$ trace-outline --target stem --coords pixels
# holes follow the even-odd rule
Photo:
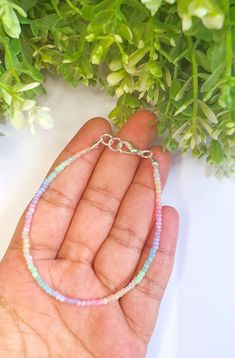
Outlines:
[[[227,13],[227,22],[225,39],[226,43],[226,64],[225,73],[226,81],[230,79],[232,75],[233,57],[233,43],[231,27],[229,10],[230,8],[230,3],[228,0],[226,1]],[[232,115],[231,108],[232,110],[231,88],[229,85],[225,85],[227,91],[226,95],[228,103],[229,103],[228,106],[230,110],[226,116],[229,122],[232,120]]]
[[[150,29],[150,55],[149,55],[151,60],[153,60],[155,50],[154,47],[154,30],[153,17],[151,17],[150,20],[150,26],[151,24]]]
[[[62,17],[57,6],[55,2],[55,0],[51,0],[52,5],[59,18],[63,18]]]
[[[231,28],[230,25],[227,29],[226,34],[226,67],[225,71],[226,79],[228,80],[232,75],[232,68],[233,62],[232,64],[233,57],[232,48],[233,46],[232,41],[232,37]],[[226,117],[227,117],[228,121],[232,121],[232,115],[231,111],[229,111]],[[229,86],[227,84],[228,91],[227,95],[230,99],[231,95],[231,91]]]
[[[9,87],[2,82],[0,82],[0,87],[4,90],[10,95],[13,97],[14,97],[15,93],[12,91],[11,90]]]
[[[20,101],[24,101],[24,99],[11,90],[6,84],[0,81],[0,88],[1,88],[6,92],[13,98],[18,99]]]
[[[231,29],[229,26],[226,32],[226,76],[229,77],[231,76],[232,72],[232,61],[233,57],[232,48],[232,36]]]
[[[173,78],[176,79],[177,79],[178,75],[178,66],[174,66],[174,71]]]
[[[70,8],[80,15],[81,15],[81,11],[70,1],[72,0],[65,0],[66,2],[70,7]]]
[[[191,49],[191,53],[192,69],[193,90],[193,105],[192,124],[192,128],[194,132],[196,128],[196,122],[198,110],[198,68],[197,64],[196,59],[195,49],[192,43],[192,39],[189,37],[188,39],[189,45]]]
[[[166,58],[168,61],[174,65],[176,65],[174,60],[170,57],[170,54],[169,54],[159,46],[159,49],[158,50],[161,55],[162,53],[162,56]]]

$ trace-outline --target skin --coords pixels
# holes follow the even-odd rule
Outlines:
[[[83,298],[102,297],[124,286],[132,277],[146,257],[151,245],[154,219],[154,198],[152,168],[148,160],[113,152],[101,145],[98,149],[93,151],[64,170],[56,179],[40,200],[34,218],[31,235],[31,251],[38,270],[47,283],[66,295]],[[26,266],[22,253],[21,233],[23,225],[24,213],[17,227],[11,242],[0,265],[0,358],[20,357],[41,358],[48,357],[111,358],[141,358],[146,356],[147,347],[156,322],[160,304],[172,269],[178,233],[179,214],[173,207],[163,206],[162,212],[163,218],[162,234],[159,251],[144,280],[134,289],[117,302],[98,307],[80,308],[59,302],[46,294],[36,284]],[[146,148],[150,145],[156,130],[151,124],[155,118],[149,111],[139,111],[133,115],[116,136],[133,142],[139,148]],[[70,156],[93,142],[103,133],[111,132],[109,123],[104,118],[94,118],[87,122],[79,131],[59,156],[51,169]],[[151,148],[159,162],[162,185],[164,186],[172,162],[170,154],[162,151],[160,145]]]

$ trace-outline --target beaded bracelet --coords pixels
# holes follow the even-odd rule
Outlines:
[[[142,150],[138,149],[131,143],[106,133],[91,145],[73,155],[61,163],[54,169],[52,173],[47,176],[34,196],[29,205],[25,218],[24,227],[22,232],[23,248],[23,253],[27,266],[38,285],[48,294],[56,299],[56,300],[81,307],[94,306],[106,304],[110,302],[118,300],[126,294],[142,281],[148,270],[155,256],[158,249],[161,235],[162,216],[161,211],[161,185],[158,161],[153,158],[153,152],[149,150]],[[33,216],[40,198],[50,185],[61,172],[75,161],[98,147],[101,143],[112,151],[119,152],[123,154],[136,155],[150,160],[153,168],[154,181],[156,196],[156,202],[155,213],[156,217],[155,224],[155,232],[153,238],[152,245],[149,254],[142,267],[135,277],[123,288],[115,293],[103,298],[90,299],[82,299],[66,296],[49,286],[42,278],[33,262],[33,258],[30,253],[30,232]]]

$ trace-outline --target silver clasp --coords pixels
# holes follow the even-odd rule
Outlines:
[[[134,143],[129,142],[118,137],[114,137],[110,134],[108,133],[104,133],[106,134],[101,135],[100,139],[94,143],[93,144],[91,148],[92,149],[96,147],[101,143],[106,146],[111,150],[115,152],[119,152],[123,154],[130,154],[137,155],[143,158],[153,159],[153,152],[149,150],[141,150],[135,147]]]

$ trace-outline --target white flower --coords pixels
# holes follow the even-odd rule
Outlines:
[[[162,0],[141,0],[142,3],[145,4],[145,5],[150,11],[153,16],[158,10],[162,3]]]
[[[224,15],[222,14],[208,14],[208,15],[203,17],[202,20],[203,24],[210,29],[218,29],[218,30],[222,28],[224,23]]]
[[[34,107],[36,106],[36,101],[34,100],[26,99],[24,102],[22,107],[22,111],[28,111]]]
[[[178,10],[179,14],[182,18],[182,25],[184,32],[190,29],[192,25],[192,17],[195,16],[201,19],[201,20],[206,27],[210,29],[222,29],[224,22],[224,15],[219,7],[211,0],[190,0],[185,5],[185,0],[178,0]]]
[[[43,107],[34,105],[34,106],[29,109],[28,114],[28,122],[30,126],[31,133],[34,135],[36,133],[35,128],[35,123],[39,124],[43,129],[50,129],[53,127],[54,123],[54,122],[50,113],[50,109],[47,107]]]
[[[184,16],[183,14],[182,21],[182,25],[183,31],[186,31],[190,29],[192,25],[192,20],[191,16],[190,16],[186,14]]]
[[[26,118],[26,113],[28,114],[27,118],[30,128],[31,132],[33,135],[36,133],[35,128],[35,122],[44,129],[50,129],[53,127],[54,123],[50,113],[50,108],[46,107],[37,106],[35,100],[26,99],[21,101],[20,99],[13,98],[11,103],[9,107],[5,113],[7,119],[10,120],[14,128],[19,130],[24,126]]]
[[[188,9],[189,13],[192,15],[196,16],[200,18],[204,16],[210,12],[210,8],[212,7],[208,7],[208,4],[206,5],[203,0],[203,2],[199,1],[193,1],[189,4]]]

